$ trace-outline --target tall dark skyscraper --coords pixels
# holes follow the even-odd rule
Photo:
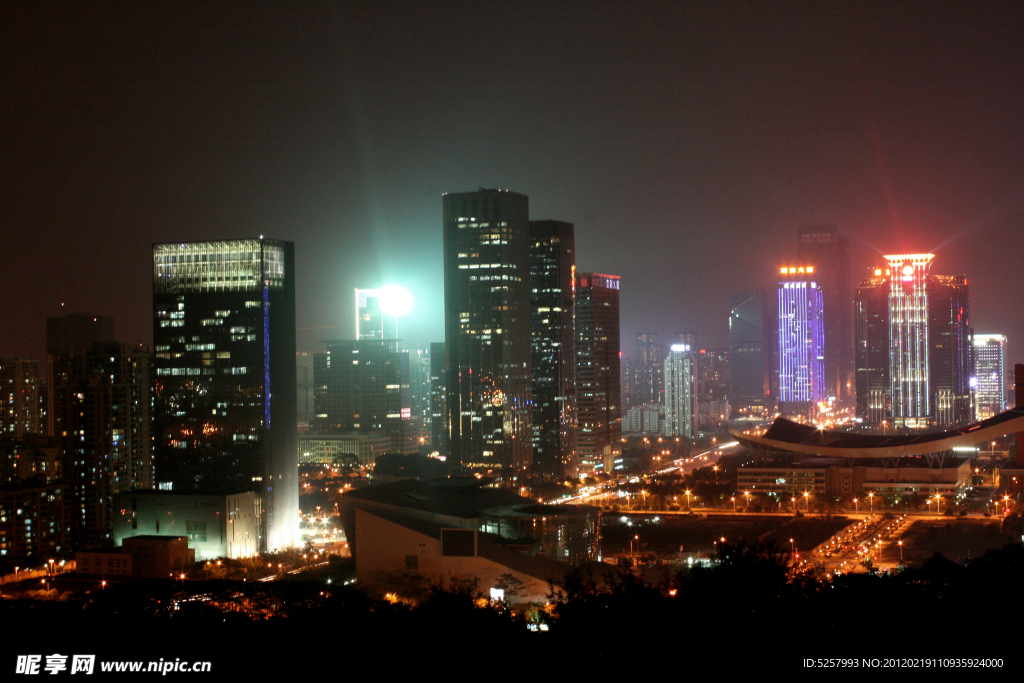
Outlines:
[[[255,490],[261,496],[263,512],[261,550],[295,546],[298,540],[295,285],[293,243],[261,239],[154,245],[154,281],[155,405],[154,473],[158,488],[181,493],[232,494]]]
[[[113,327],[113,316],[96,315],[89,313],[74,313],[63,316],[47,318],[47,352],[49,359],[47,373],[47,387],[55,387],[54,362],[59,356],[70,356],[76,349],[89,348],[96,343],[114,340]],[[56,422],[60,409],[54,402],[56,397],[52,391],[46,391],[47,434],[60,437]]]
[[[576,346],[577,368],[578,442],[579,472],[587,475],[602,471],[610,473],[615,458],[621,455],[621,421],[619,276],[588,273],[576,273]]]
[[[110,542],[113,520],[113,496],[118,493],[152,488],[151,402],[150,397],[152,357],[147,348],[130,347],[111,340],[86,346],[75,346],[70,353],[51,356],[56,431],[63,444],[63,478],[68,483],[69,521],[73,543],[77,548]]]
[[[823,225],[813,225],[799,228],[798,248],[797,257],[800,262],[813,264],[817,270],[817,282],[826,292],[823,311],[824,329],[824,397],[833,396],[843,404],[853,403],[854,379],[853,318],[849,304],[853,299],[850,277],[849,240],[838,233],[835,226]]]
[[[531,221],[529,225],[530,237],[530,266],[531,312],[534,479],[542,481],[557,481],[576,476],[577,426],[575,356],[575,290],[574,285],[575,263],[573,224],[557,221]]]
[[[455,464],[500,476],[506,485],[515,485],[530,476],[532,465],[532,434],[528,198],[515,192],[482,189],[477,192],[444,195],[443,202],[445,311],[448,407],[450,422],[448,458]]]
[[[857,395],[858,416],[871,425],[891,418],[895,423],[913,427],[934,424],[946,426],[967,423],[971,418],[970,395],[970,331],[968,317],[968,288],[965,276],[944,276],[930,273],[933,254],[886,255],[887,266],[874,269],[874,276],[863,280],[856,294],[855,305],[857,325]]]
[[[734,411],[747,414],[763,412],[772,405],[771,377],[772,341],[772,318],[766,305],[764,291],[759,290],[732,293],[729,322],[730,340],[731,405]]]
[[[889,370],[889,310],[888,281],[883,269],[876,269],[874,277],[864,279],[856,290],[854,303],[856,332],[856,416],[868,424],[879,424],[891,415],[890,377]]]
[[[75,348],[91,347],[95,343],[114,339],[113,328],[113,316],[94,315],[89,313],[74,313],[63,316],[47,318],[47,354],[52,356],[65,355],[72,353]]]

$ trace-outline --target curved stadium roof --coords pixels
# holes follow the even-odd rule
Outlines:
[[[1011,409],[983,421],[948,431],[917,434],[873,435],[828,431],[790,421],[779,416],[764,434],[758,435],[745,434],[737,430],[729,429],[730,433],[742,443],[752,448],[777,450],[803,454],[845,458],[882,458],[925,455],[949,451],[956,447],[972,446],[985,441],[1024,431],[1024,410]]]

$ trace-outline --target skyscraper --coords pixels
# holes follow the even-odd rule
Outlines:
[[[154,245],[155,446],[154,471],[158,488],[182,493],[233,494],[256,490],[262,499],[261,551],[294,546],[298,539],[295,296],[293,243],[261,239]]]
[[[800,262],[814,264],[818,269],[816,281],[826,292],[823,306],[824,334],[824,357],[823,396],[827,398],[833,396],[843,404],[852,403],[854,388],[854,372],[853,323],[849,303],[853,297],[850,280],[849,239],[837,233],[836,226],[822,225],[812,225],[799,228],[797,257]]]
[[[887,267],[874,269],[874,277],[863,281],[857,291],[855,306],[857,313],[857,361],[858,415],[871,424],[891,417],[894,423],[910,427],[963,424],[970,420],[970,359],[967,282],[965,276],[944,276],[930,273],[933,254],[886,255]]]
[[[864,279],[856,290],[854,303],[856,330],[856,414],[863,422],[873,425],[879,424],[891,416],[888,287],[888,278],[884,274],[884,269],[875,268],[875,276]]]
[[[575,257],[573,224],[557,221],[530,221],[530,249],[531,321],[534,479],[542,481],[557,481],[576,476],[577,425],[575,358]]]
[[[742,413],[764,413],[772,404],[770,362],[772,354],[770,340],[770,322],[763,290],[732,293],[729,324],[730,342],[731,403],[734,411]]]
[[[664,362],[665,421],[664,436],[693,438],[697,437],[696,364],[696,357],[690,344],[673,344]]]
[[[444,195],[443,204],[446,351],[447,355],[447,403],[450,419],[448,457],[456,464],[500,476],[506,485],[515,485],[531,475],[532,459],[531,374],[528,197],[510,191],[481,189],[477,192]]]
[[[824,297],[817,281],[818,271],[811,265],[782,267],[777,290],[778,350],[778,385],[780,409],[783,413],[798,414],[811,417],[816,414],[818,404],[826,398],[825,385],[825,372]]]
[[[621,455],[621,440],[619,302],[620,276],[588,273],[576,273],[576,336],[578,431],[578,452],[580,473],[609,472],[616,457]]]
[[[47,387],[54,387],[55,381],[53,363],[57,357],[71,355],[76,349],[91,348],[95,343],[114,340],[113,329],[113,316],[96,315],[89,313],[74,313],[63,316],[47,318],[47,352],[48,356]],[[46,393],[47,433],[54,436],[60,436],[55,420],[61,409],[54,403],[56,396],[51,390]]]
[[[109,543],[111,537],[113,518],[113,496],[118,493],[152,488],[151,402],[150,397],[152,356],[146,347],[129,347],[113,340],[85,347],[77,346],[69,353],[51,356],[56,432],[63,443],[63,477],[68,484],[69,521],[73,543],[77,547]]]
[[[974,389],[976,418],[981,421],[1004,411],[1006,404],[1005,371],[1005,350],[1007,339],[1003,334],[974,334],[973,339],[973,361],[972,384]]]

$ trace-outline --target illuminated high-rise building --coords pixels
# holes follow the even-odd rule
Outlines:
[[[69,522],[72,540],[76,547],[108,543],[111,539],[113,520],[113,496],[119,493],[153,487],[153,441],[151,437],[151,386],[152,356],[147,348],[122,345],[114,340],[86,346],[76,346],[68,353],[51,356],[53,403],[56,407],[55,423],[63,448],[62,473],[68,486]]]
[[[559,481],[576,475],[577,427],[575,335],[575,257],[573,225],[564,221],[530,221],[530,266],[533,427],[533,476],[538,481]]]
[[[446,456],[449,436],[449,417],[447,409],[447,364],[445,342],[432,342],[430,346],[430,417],[431,443],[433,450],[442,456]]]
[[[43,387],[43,379],[39,361],[35,359],[0,358],[0,437],[9,436],[20,438],[25,434],[43,434],[46,428],[45,411],[45,397]]]
[[[1003,334],[974,334],[973,339],[973,363],[972,382],[976,415],[977,420],[983,420],[1002,412],[1006,406],[1006,387],[1005,350],[1007,339]]]
[[[824,225],[811,225],[799,228],[797,259],[802,262],[814,264],[818,270],[815,282],[827,292],[823,303],[824,363],[822,390],[825,398],[834,397],[844,404],[852,403],[854,392],[854,376],[853,319],[851,315],[850,304],[853,298],[850,277],[849,239],[838,233],[836,226]]]
[[[447,365],[447,407],[450,417],[448,457],[451,463],[502,478],[504,485],[513,486],[530,476],[532,465],[532,430],[528,197],[510,191],[481,189],[477,192],[444,195],[443,202],[445,314]]]
[[[697,430],[696,356],[689,344],[673,344],[664,362],[664,376],[665,413],[664,436],[696,438]]]
[[[970,353],[968,311],[968,285],[965,277],[936,275],[930,272],[933,254],[886,255],[887,267],[874,269],[874,276],[863,281],[857,291],[855,302],[857,321],[857,360],[858,416],[870,424],[891,418],[897,425],[912,426],[965,424],[971,419],[969,377],[970,373]]]
[[[317,433],[324,434],[381,433],[388,437],[388,453],[404,453],[406,449],[406,419],[410,416],[403,414],[403,384],[403,365],[408,366],[407,356],[397,350],[397,340],[364,339],[360,340],[325,340],[326,358],[323,367],[314,379],[315,384],[325,386],[321,416],[315,421]]]
[[[819,273],[814,265],[780,267],[777,296],[778,346],[778,398],[782,414],[797,414],[812,417],[816,414],[818,404],[826,398],[825,371],[824,296],[818,281]]]
[[[293,243],[261,239],[154,245],[154,327],[155,361],[154,477],[158,488],[178,493],[231,494],[254,491],[259,494],[262,507],[260,550],[293,547],[298,541],[295,286]]]
[[[610,472],[615,461],[622,454],[621,437],[622,424],[620,397],[619,276],[588,273],[576,273],[576,332],[578,435],[578,452],[580,473]]]

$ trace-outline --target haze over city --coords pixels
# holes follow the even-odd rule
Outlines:
[[[578,268],[621,275],[622,339],[642,329],[697,332],[700,345],[726,345],[729,292],[768,285],[775,268],[795,257],[797,228],[807,224],[832,224],[851,238],[851,278],[855,283],[884,253],[935,252],[934,271],[968,276],[973,329],[1008,335],[1008,362],[1020,360],[1024,331],[1018,240],[1024,220],[1024,143],[1022,13],[1020,4],[840,3],[453,3],[314,3],[299,5],[7,4],[0,12],[5,173],[0,183],[4,235],[0,354],[42,356],[45,317],[81,310],[115,316],[116,334],[126,342],[152,344],[151,243],[265,236],[295,242],[299,350],[319,350],[319,339],[352,336],[352,288],[401,283],[416,299],[402,333],[410,349],[443,340],[441,194],[495,186],[529,195],[531,217],[575,222]]]

